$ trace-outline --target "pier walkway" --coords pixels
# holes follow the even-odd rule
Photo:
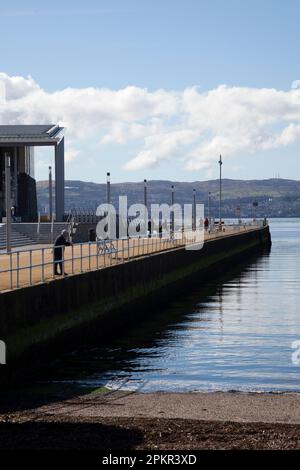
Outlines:
[[[64,268],[66,273],[73,275],[105,268],[132,260],[142,256],[149,255],[168,250],[195,244],[195,232],[190,232],[173,238],[146,237],[119,239],[108,242],[75,244],[65,249],[64,256]],[[15,249],[9,254],[0,250],[0,293],[6,291],[49,281],[60,278],[53,275],[53,250],[51,245],[43,245],[39,246],[25,247]],[[258,229],[262,226],[261,222],[242,225],[227,225],[223,227],[223,231],[204,232],[204,242],[212,241],[217,238],[235,235]]]

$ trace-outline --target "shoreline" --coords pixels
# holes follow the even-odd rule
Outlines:
[[[28,396],[19,397],[18,403],[12,396],[14,406],[5,405],[5,409],[0,410],[0,449],[38,449],[42,448],[57,449],[168,449],[300,449],[300,394],[291,393],[219,392],[157,393],[151,394],[102,391],[82,395],[47,397],[41,395],[34,400]]]
[[[216,421],[249,422],[300,424],[300,393],[213,392],[191,392],[181,393],[171,392],[142,393],[123,391],[101,390],[101,393],[94,392],[48,403],[34,409],[35,416],[46,414],[53,417],[60,417],[65,415],[76,418],[130,418],[134,417],[145,418],[189,419],[193,420]]]

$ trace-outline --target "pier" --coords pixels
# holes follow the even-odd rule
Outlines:
[[[122,239],[99,243],[79,243],[65,249],[64,258],[65,271],[70,275],[74,275],[106,268],[141,257],[193,244],[195,236],[193,231],[173,237],[141,237]],[[23,247],[16,249],[10,253],[0,252],[0,292],[3,292],[50,281],[59,278],[53,274],[53,247],[49,245],[40,245],[42,246]],[[237,225],[225,225],[222,232],[217,230],[204,232],[204,241],[206,242],[238,234],[246,233],[257,229],[262,225],[258,222],[249,224]]]
[[[114,242],[114,250],[108,253],[98,253],[96,244],[86,244],[71,248],[66,253],[66,262],[74,268],[72,275],[57,278],[53,281],[51,248],[44,249],[44,264],[34,271],[33,264],[40,259],[31,250],[19,255],[19,268],[22,262],[27,263],[26,257],[31,253],[31,285],[12,289],[7,285],[8,290],[0,294],[0,329],[7,348],[8,365],[7,372],[12,367],[14,371],[19,368],[15,365],[22,357],[22,362],[27,362],[45,351],[49,353],[57,351],[59,345],[77,345],[81,338],[100,331],[103,335],[114,333],[132,321],[138,321],[139,315],[146,315],[149,306],[169,300],[181,290],[189,289],[194,284],[204,283],[212,276],[216,276],[234,264],[270,245],[270,236],[269,227],[256,225],[229,229],[224,231],[206,235],[203,248],[199,250],[186,250],[186,243],[193,243],[193,239],[166,240],[158,238],[119,240]],[[15,280],[18,273],[12,270],[6,278]],[[1,255],[6,262],[14,256],[18,256],[18,252],[11,255]],[[44,282],[40,281],[41,268],[44,273]],[[26,269],[18,271],[24,276]]]

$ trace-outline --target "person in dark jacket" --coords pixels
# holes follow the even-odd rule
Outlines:
[[[64,272],[64,264],[63,259],[65,246],[70,246],[71,244],[69,240],[69,234],[67,230],[63,230],[60,235],[56,238],[54,245],[53,253],[54,255],[54,275],[66,275],[68,274]],[[60,274],[58,271],[58,267],[60,267]]]

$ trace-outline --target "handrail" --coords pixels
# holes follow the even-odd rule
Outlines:
[[[58,251],[61,248],[62,254],[62,259],[54,259],[54,247],[40,247],[14,251],[8,253],[0,251],[0,292],[2,292],[52,280],[56,278],[54,271],[54,263],[61,263],[68,273],[73,274],[107,268],[117,264],[124,263],[139,257],[192,244],[199,243],[196,238],[199,232],[192,231],[186,232],[178,231],[172,236],[164,236],[158,233],[153,236],[139,236],[128,238],[73,244],[70,248],[61,247],[55,247]],[[255,222],[241,225],[233,224],[224,226],[226,232],[221,232],[216,229],[203,231],[205,241],[261,227],[263,223]]]

